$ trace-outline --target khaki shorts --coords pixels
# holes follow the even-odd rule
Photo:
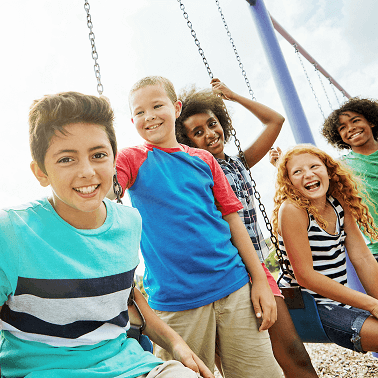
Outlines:
[[[142,375],[136,378],[156,378],[154,377],[161,378],[197,378],[201,376],[192,370],[186,367],[180,362],[174,360],[170,360],[156,367],[147,374]]]
[[[251,284],[249,283],[237,291],[211,304],[194,309],[176,312],[154,311],[158,316],[180,334],[194,352],[201,358],[211,371],[214,371],[216,349],[220,357],[225,378],[230,377],[235,378],[258,377],[269,378],[282,377],[281,371],[273,355],[268,331],[258,332],[258,326],[251,300]],[[156,355],[164,360],[171,360],[172,356],[159,346],[155,346]]]

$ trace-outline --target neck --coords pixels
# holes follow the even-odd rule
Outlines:
[[[378,141],[373,139],[362,146],[354,147],[352,149],[353,152],[363,155],[369,155],[377,151],[378,149]]]

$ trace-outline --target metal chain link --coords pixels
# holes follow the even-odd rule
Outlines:
[[[298,49],[296,44],[292,44],[295,49],[295,53],[296,53],[298,57],[304,72],[309,84],[313,94],[315,98],[321,113],[322,114],[324,119],[326,118],[324,114],[321,106],[311,82],[309,77],[305,68],[302,60]]]
[[[248,79],[243,64],[236,48],[236,46],[230,32],[226,21],[221,7],[218,0],[215,0],[219,12],[223,23],[231,44],[237,61],[240,69],[241,69],[242,74],[248,89],[250,95],[252,99],[252,100],[256,100],[255,96]]]
[[[333,107],[331,103],[326,90],[323,83],[320,73],[319,68],[318,70],[317,65],[315,62],[313,65],[317,74],[322,87],[326,97],[331,110],[333,110]]]
[[[89,29],[89,39],[91,44],[92,52],[92,57],[94,61],[94,68],[95,76],[97,80],[97,90],[100,96],[103,92],[103,86],[101,82],[101,78],[100,69],[99,63],[97,62],[98,58],[98,54],[96,50],[95,41],[95,36],[92,29],[93,29],[93,25],[89,11],[90,11],[90,7],[89,2],[85,0],[84,7],[85,10],[87,14],[87,25]]]
[[[183,16],[186,20],[187,25],[190,30],[192,37],[193,37],[199,53],[202,59],[207,71],[210,78],[211,79],[213,79],[213,74],[208,63],[203,50],[200,45],[200,43],[193,28],[191,21],[189,20],[187,12],[185,11],[185,7],[181,1],[182,0],[177,0],[180,5],[180,9],[182,10],[183,14]]]
[[[338,103],[338,104],[340,108],[341,104],[337,95],[337,93],[336,93],[334,84],[332,82],[331,78],[328,78],[329,82],[329,83]]]

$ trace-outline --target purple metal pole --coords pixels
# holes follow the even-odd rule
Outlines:
[[[265,7],[263,0],[256,0],[254,5],[250,5],[250,10],[255,22],[273,77],[293,133],[296,143],[309,143],[316,145],[297,93],[275,34],[271,19]],[[250,4],[252,3],[247,0]]]

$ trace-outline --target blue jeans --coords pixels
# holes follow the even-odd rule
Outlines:
[[[343,347],[359,352],[366,353],[362,350],[360,333],[362,326],[366,319],[371,315],[370,312],[360,309],[352,307],[353,308],[347,308],[331,304],[318,304],[317,306],[319,314],[324,330],[331,341]]]

